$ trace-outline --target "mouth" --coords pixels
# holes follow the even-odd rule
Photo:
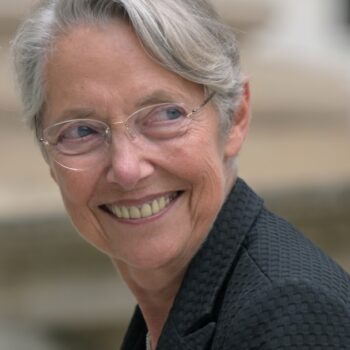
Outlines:
[[[119,219],[128,220],[138,220],[146,218],[150,218],[158,215],[165,211],[170,205],[173,202],[184,192],[178,191],[163,195],[141,204],[137,205],[130,206],[122,205],[106,204],[101,206],[101,209],[107,212],[115,217]]]

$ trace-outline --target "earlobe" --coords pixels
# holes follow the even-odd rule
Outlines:
[[[234,113],[233,119],[234,121],[229,132],[228,132],[225,149],[225,156],[228,158],[237,156],[242,146],[249,129],[250,120],[251,116],[250,99],[250,86],[248,80],[244,82],[243,88],[243,92],[240,103],[238,107]]]

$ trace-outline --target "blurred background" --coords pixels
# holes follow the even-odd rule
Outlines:
[[[240,42],[243,67],[251,82],[253,105],[253,120],[250,133],[240,157],[240,174],[264,198],[269,207],[295,224],[348,271],[350,271],[350,33],[350,0],[215,0],[215,5],[228,23],[234,28]],[[22,123],[19,103],[15,90],[10,67],[9,43],[20,20],[27,12],[34,0],[12,0],[0,2],[0,158],[0,349],[23,350],[74,350],[117,349],[134,306],[134,301],[107,258],[85,243],[72,228],[62,206],[59,193],[52,181],[31,134]]]

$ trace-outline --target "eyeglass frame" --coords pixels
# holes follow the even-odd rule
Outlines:
[[[193,115],[197,113],[207,105],[217,93],[213,92],[209,94],[199,106],[193,109],[187,114],[183,117],[190,119]],[[128,134],[133,140],[134,136],[130,129],[128,123],[129,119],[130,121],[134,115],[141,111],[146,107],[144,107],[135,111],[131,114],[124,120],[111,123],[111,125],[123,125],[127,131]],[[37,118],[35,118],[35,122],[37,138],[41,145],[48,147],[49,146],[56,146],[51,143],[42,136],[39,136],[38,128],[37,127],[39,123],[38,122]],[[81,120],[97,121],[102,123],[106,125],[107,127],[105,131],[107,136],[110,136],[111,126],[101,121],[95,119],[85,118]],[[55,123],[49,126],[42,130],[41,135],[49,128],[54,127],[52,126],[58,125],[72,121],[76,119],[66,120],[61,122]],[[161,103],[148,106],[149,107],[155,107],[167,104],[171,102],[167,102],[165,103]],[[80,169],[76,169],[70,168],[58,162],[54,159],[56,163],[62,166],[72,170],[82,170]]]

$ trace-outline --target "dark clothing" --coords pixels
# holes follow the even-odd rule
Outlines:
[[[350,349],[350,276],[345,272],[311,242],[287,222],[268,211],[261,200],[243,181],[239,179],[227,199],[207,239],[190,264],[158,343],[157,350],[218,350],[325,349]],[[137,307],[122,346],[122,350],[145,350],[146,327],[141,312]]]

